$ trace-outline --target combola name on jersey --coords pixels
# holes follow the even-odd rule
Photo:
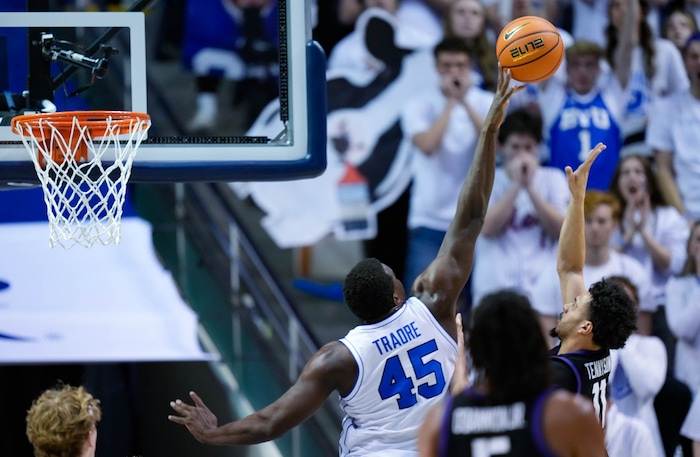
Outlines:
[[[386,352],[389,352],[398,347],[421,336],[421,334],[416,326],[415,322],[411,322],[403,327],[377,339],[372,342],[376,347],[381,355]]]
[[[589,379],[594,379],[602,376],[611,372],[611,360],[609,356],[602,359],[591,362],[585,363],[585,366],[588,373]]]
[[[461,407],[455,408],[452,414],[452,433],[457,434],[469,434],[486,432],[495,433],[526,428],[526,407],[524,403],[520,402],[512,405],[488,407]]]

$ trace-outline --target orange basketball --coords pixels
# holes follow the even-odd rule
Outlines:
[[[496,46],[496,52],[500,65],[504,68],[509,68],[514,79],[526,83],[533,83],[542,81],[553,75],[560,65],[564,56],[564,44],[555,26],[545,19],[535,16],[523,16],[512,21],[504,27],[498,36]]]

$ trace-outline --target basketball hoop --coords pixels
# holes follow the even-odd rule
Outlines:
[[[116,111],[67,111],[54,113],[27,114],[13,118],[11,125],[13,133],[20,135],[23,143],[30,155],[43,189],[50,229],[50,246],[62,245],[66,250],[78,243],[89,248],[96,242],[106,245],[120,242],[120,223],[127,185],[134,157],[151,124],[149,115],[141,113]]]

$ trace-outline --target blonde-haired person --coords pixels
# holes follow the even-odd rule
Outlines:
[[[33,402],[26,416],[26,433],[29,441],[33,447],[35,457],[95,457],[97,434],[96,425],[101,419],[100,401],[96,399],[82,387],[75,387],[68,385],[60,385],[45,391],[37,398]]]

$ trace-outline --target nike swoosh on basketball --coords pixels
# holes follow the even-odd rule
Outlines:
[[[528,24],[529,23],[524,23],[526,24],[522,24],[509,31],[504,34],[504,40],[508,40],[519,30]]]

